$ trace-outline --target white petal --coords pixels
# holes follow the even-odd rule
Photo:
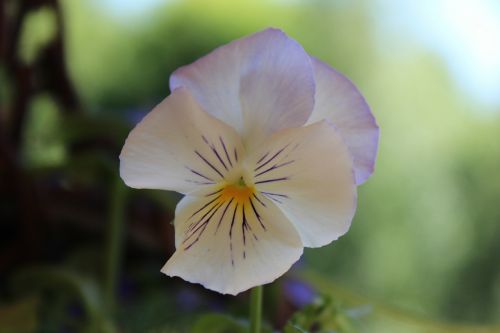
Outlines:
[[[128,186],[138,188],[163,189],[186,193],[201,187],[211,185],[220,181],[236,164],[237,154],[243,154],[243,149],[238,134],[227,125],[203,111],[187,90],[182,88],[176,90],[156,107],[132,130],[127,139],[120,156],[120,175]]]
[[[189,195],[182,199],[176,210],[175,228],[176,232],[176,251],[162,269],[162,272],[170,276],[178,276],[189,282],[198,283],[209,289],[222,293],[235,295],[252,287],[271,282],[286,272],[301,256],[303,249],[300,239],[295,229],[274,204],[264,197],[252,198],[252,202],[244,203],[244,217],[242,205],[232,201],[219,201],[217,193],[202,198]]]
[[[250,161],[254,166],[254,182],[257,190],[275,202],[294,225],[300,234],[304,246],[311,247],[317,247],[325,245],[336,239],[347,231],[350,226],[356,207],[356,187],[352,167],[352,160],[347,148],[340,136],[333,127],[325,121],[301,128],[285,130],[274,135],[264,146],[260,153],[254,154]]]
[[[308,121],[309,124],[325,119],[333,123],[342,136],[353,157],[356,180],[358,185],[364,182],[373,172],[377,152],[379,133],[379,129],[367,103],[359,91],[349,79],[326,64],[314,58],[312,58],[316,84],[315,107]]]
[[[172,74],[170,81],[171,90],[183,86],[190,90],[206,111],[230,125],[242,134],[245,145],[249,146],[256,145],[258,139],[283,128],[300,126],[305,123],[312,111],[314,104],[314,78],[310,58],[299,44],[277,29],[268,29],[232,42],[215,50],[192,64],[181,68]]]

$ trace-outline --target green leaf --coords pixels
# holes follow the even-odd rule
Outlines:
[[[345,333],[352,333],[356,332],[354,328],[354,320],[349,316],[346,308],[339,302],[334,300],[328,296],[321,296],[312,303],[300,311],[296,312],[286,326],[284,332],[287,333],[306,333],[313,332],[324,333],[328,332]]]
[[[191,332],[194,333],[248,333],[248,323],[239,321],[229,316],[220,314],[207,314],[200,317],[194,325]]]
[[[234,318],[230,316],[221,314],[204,314],[196,321],[191,330],[190,333],[248,333],[249,328],[249,324],[246,320],[242,320]],[[263,322],[262,324],[261,333],[272,333],[272,330],[268,323]]]
[[[104,309],[100,291],[95,282],[82,276],[76,272],[66,269],[47,266],[40,266],[22,270],[13,276],[12,283],[13,290],[19,293],[39,293],[43,291],[54,291],[63,295],[72,296],[82,305],[87,317],[87,321],[83,332],[99,332],[101,333],[114,332],[115,328],[106,315]]]
[[[284,328],[284,333],[309,333],[309,332],[297,325],[289,323],[287,323],[287,324]]]

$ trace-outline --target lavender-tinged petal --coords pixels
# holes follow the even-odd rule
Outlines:
[[[301,126],[305,123],[312,111],[314,104],[314,77],[311,62],[308,55],[298,43],[285,35],[282,31],[275,29],[268,29],[232,42],[216,49],[211,53],[195,62],[179,69],[173,73],[170,79],[171,89],[185,87],[191,91],[196,99],[206,111],[230,125],[242,134],[244,142],[248,148],[257,144],[258,139],[263,138],[271,133],[284,128]]]
[[[353,83],[343,75],[318,59],[312,58],[316,84],[315,107],[308,121],[309,124],[325,119],[331,122],[339,132],[347,146],[353,158],[356,181],[358,185],[367,180],[374,170],[374,166],[377,153],[379,134],[379,128],[371,111],[363,96]]]

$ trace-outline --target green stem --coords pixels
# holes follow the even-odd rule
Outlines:
[[[107,249],[105,265],[104,298],[107,308],[111,315],[114,311],[118,278],[121,264],[123,248],[123,232],[124,212],[126,200],[126,189],[121,179],[117,177],[110,192],[110,199],[107,244]]]
[[[261,331],[262,304],[263,292],[263,286],[257,286],[251,290],[250,301],[250,333],[260,333]]]

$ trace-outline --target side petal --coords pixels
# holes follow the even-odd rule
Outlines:
[[[188,88],[206,111],[230,125],[242,134],[243,140],[247,146],[254,145],[257,139],[284,128],[301,126],[306,122],[314,107],[314,77],[310,58],[300,45],[278,29],[268,29],[238,40],[218,48],[203,58],[174,72],[170,79],[170,88],[175,89],[182,86]]]
[[[219,182],[236,166],[235,153],[243,154],[243,148],[238,135],[233,129],[219,120],[204,112],[186,89],[181,88],[176,90],[156,107],[132,130],[127,139],[120,155],[120,175],[128,186],[136,188],[164,189],[187,193],[205,186],[211,186]]]
[[[254,183],[258,192],[272,200],[290,220],[298,231],[305,247],[317,247],[325,245],[335,240],[349,229],[356,207],[356,186],[352,169],[352,159],[346,146],[333,126],[324,121],[311,125],[296,129],[288,129],[278,133],[269,139],[260,153],[254,154],[249,163],[254,165]]]
[[[315,102],[315,106],[307,124],[311,124],[321,120],[325,119],[333,123],[342,136],[353,157],[356,182],[358,185],[367,180],[374,170],[374,166],[377,153],[379,134],[379,129],[367,103],[359,91],[349,79],[326,64],[312,57],[313,66],[316,83]]]
[[[176,242],[176,251],[161,270],[169,276],[178,276],[187,281],[200,284],[209,289],[225,294],[235,295],[252,287],[271,282],[285,273],[300,257],[303,251],[303,246],[294,227],[274,204],[264,197],[257,195],[244,203],[233,200],[221,200],[216,192],[203,198],[190,196],[184,197],[177,207],[175,220]]]

